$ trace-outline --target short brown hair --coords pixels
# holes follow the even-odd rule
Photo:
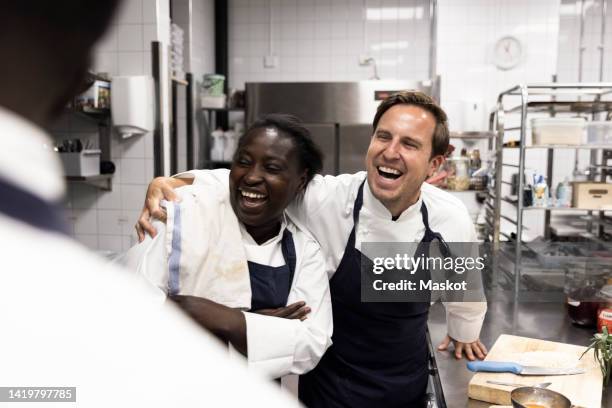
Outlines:
[[[449,133],[447,116],[443,109],[437,104],[435,100],[421,91],[411,90],[396,93],[383,100],[379,105],[373,121],[373,129],[376,130],[380,119],[387,110],[396,105],[403,104],[417,106],[429,112],[434,116],[436,123],[432,140],[432,152],[431,157],[439,155],[445,155],[449,145]]]

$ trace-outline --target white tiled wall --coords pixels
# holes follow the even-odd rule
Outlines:
[[[499,93],[519,83],[550,82],[556,71],[560,0],[438,0],[437,45],[437,72],[442,77],[441,102],[448,113],[451,130],[488,130],[488,114],[494,107]],[[494,65],[494,46],[499,38],[510,35],[515,37],[521,42],[523,51],[520,65],[510,70],[501,70]],[[484,104],[483,115],[475,122],[480,123],[479,128],[465,128],[464,105],[469,101]],[[544,151],[530,150],[526,158],[526,167],[545,171],[546,156]],[[529,233],[535,236],[541,233],[542,220],[533,212],[526,215],[525,223],[533,226]],[[514,151],[505,150],[505,161],[518,163],[518,157],[510,157]],[[508,126],[516,125],[519,118],[516,114],[514,118],[507,118]],[[483,152],[487,150],[487,143],[482,141],[479,146]],[[506,167],[504,172],[508,181],[512,172]],[[460,141],[452,141],[458,148],[462,145]],[[516,134],[510,134],[507,138],[517,138]],[[503,225],[501,229],[508,229],[512,225]]]
[[[442,78],[442,103],[449,113],[451,125],[462,123],[461,101],[473,101],[484,102],[486,112],[494,108],[497,96],[502,91],[519,83],[532,82],[549,82],[556,71],[558,30],[559,22],[559,0],[438,0],[437,71]],[[504,71],[494,66],[494,46],[498,39],[510,35],[520,40],[523,48],[522,62],[514,69]],[[483,129],[469,129],[472,130],[486,130],[487,120],[483,120]]]
[[[230,0],[229,21],[230,87],[243,89],[245,81],[345,81],[370,79],[374,73],[372,66],[359,66],[359,55],[366,55],[376,60],[379,77],[383,79],[423,79],[428,77],[429,62],[428,53],[430,41],[429,26],[429,0]],[[265,55],[277,56],[278,64],[272,68],[264,68]]]
[[[111,160],[116,166],[112,191],[108,192],[83,184],[69,183],[66,210],[73,234],[79,241],[93,249],[108,250],[117,252],[125,250],[135,243],[134,225],[142,205],[148,182],[153,178],[153,139],[152,132],[123,140],[117,135],[113,133],[111,147]],[[168,13],[168,0],[126,0],[107,33],[97,46],[95,52],[94,72],[107,72],[110,75],[151,75],[151,61],[150,42],[160,39],[159,35],[168,20],[160,17],[164,10]],[[52,132],[56,139],[79,137],[97,143],[98,134],[96,125],[78,117],[67,115],[54,126]]]
[[[600,53],[602,23],[602,3],[606,3],[606,12],[604,48],[603,82],[612,82],[612,1],[608,0],[585,1],[584,42],[584,48],[582,72],[582,82],[600,82],[601,51]],[[559,50],[558,69],[559,81],[570,82],[576,82],[579,78],[580,33],[581,21],[581,0],[562,0],[559,42]]]

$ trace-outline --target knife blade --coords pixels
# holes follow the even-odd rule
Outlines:
[[[584,369],[576,368],[561,368],[563,369],[554,368],[531,366],[524,366],[516,363],[510,362],[484,361],[472,361],[467,363],[467,367],[470,371],[477,372],[508,372],[520,375],[535,375],[539,376],[560,375],[573,375],[586,373]]]

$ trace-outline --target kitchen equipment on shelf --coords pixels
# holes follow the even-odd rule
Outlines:
[[[170,33],[170,67],[173,77],[180,79],[184,79],[185,75],[184,68],[184,31],[181,27],[174,23],[172,23]]]
[[[562,375],[573,375],[586,373],[584,369],[576,368],[566,368],[560,369],[535,366],[525,366],[517,363],[511,362],[485,361],[471,361],[467,363],[468,370],[476,372],[493,372],[497,373],[504,372],[524,376],[532,375],[537,376]]]
[[[214,131],[210,133],[213,139],[213,145],[211,150],[210,155],[212,161],[224,161],[225,144],[226,144],[225,134],[221,128],[218,128]]]
[[[553,383],[549,382],[539,383],[531,385],[516,383],[506,382],[494,381],[489,380],[487,383],[499,385],[501,385],[513,387],[531,387],[546,388],[552,384]]]
[[[234,129],[229,130],[224,132],[225,144],[223,154],[223,161],[231,161],[237,146],[239,136],[238,132]]]
[[[586,347],[503,334],[498,338],[486,357],[485,361],[512,361],[524,365],[535,365],[550,368],[558,368],[577,367],[585,370],[584,374],[570,375],[542,376],[525,376],[519,377],[511,373],[500,373],[478,372],[471,379],[468,386],[468,397],[498,405],[511,405],[510,394],[512,390],[506,386],[491,384],[486,381],[533,383],[551,382],[548,388],[563,394],[578,406],[589,408],[600,408],[602,393],[602,374],[599,366],[594,359],[592,350],[580,358]]]
[[[549,188],[546,180],[543,175],[534,175],[534,178],[532,188],[532,205],[535,207],[548,207],[550,200]]]
[[[446,165],[445,167],[448,174],[447,179],[447,189],[454,191],[463,191],[468,190],[470,186],[469,165],[469,158],[464,156],[459,157],[453,157],[446,159]]]
[[[561,393],[537,387],[522,387],[514,389],[511,393],[511,400],[513,408],[569,408],[573,406],[569,399]]]
[[[110,109],[111,99],[110,89],[111,87],[110,81],[97,79],[94,82],[90,88],[75,98],[75,108],[78,110],[87,110],[87,108],[96,109]]]
[[[571,207],[572,201],[572,185],[569,181],[569,177],[565,177],[564,181],[559,183],[557,187],[555,196],[556,198],[556,206],[564,208]]]
[[[224,88],[225,76],[217,74],[205,74],[203,80],[201,98],[201,106],[204,108],[215,108],[220,109],[226,107],[226,96],[224,93]]]
[[[531,120],[532,134],[532,145],[578,145],[582,144],[584,139],[585,123],[585,118],[564,118],[554,117],[552,118],[534,118]]]
[[[473,177],[474,173],[480,169],[482,165],[482,162],[480,157],[480,153],[478,149],[474,149],[469,152],[468,158],[469,156],[469,175]]]
[[[100,164],[101,150],[97,149],[82,149],[84,150],[75,151],[61,152],[59,153],[64,169],[66,176],[84,177],[98,175],[100,174]]]
[[[608,209],[612,210],[612,183],[586,182],[574,182],[572,190],[573,190],[572,207],[586,209]]]
[[[592,121],[587,124],[587,142],[590,144],[608,144],[612,145],[612,121]]]

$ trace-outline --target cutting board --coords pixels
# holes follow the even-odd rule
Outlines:
[[[554,368],[558,368],[560,364],[575,361],[579,362],[577,366],[586,370],[585,374],[554,376],[521,376],[510,373],[476,373],[469,383],[468,394],[470,398],[501,405],[511,405],[510,393],[514,387],[486,383],[490,380],[531,385],[536,383],[549,382],[553,383],[547,388],[565,395],[576,406],[588,408],[600,408],[602,395],[602,374],[598,364],[594,359],[592,349],[580,360],[578,360],[587,347],[572,345],[504,334],[499,337],[487,355],[485,361],[514,361],[524,364],[532,356],[530,364]],[[537,359],[537,364],[532,361]]]

